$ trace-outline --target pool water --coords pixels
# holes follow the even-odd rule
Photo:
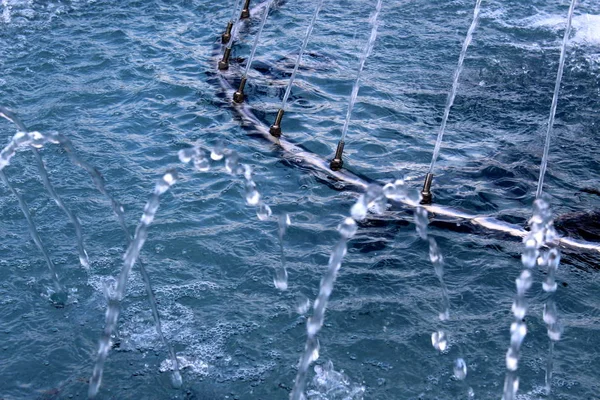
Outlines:
[[[230,16],[233,1],[87,0],[58,1],[4,0],[0,8],[0,104],[16,111],[29,129],[68,135],[79,155],[102,171],[109,191],[123,204],[132,233],[157,179],[171,166],[179,169],[179,182],[164,195],[141,256],[151,277],[165,334],[182,360],[183,389],[170,387],[167,352],[157,336],[139,270],[134,267],[98,399],[288,399],[306,337],[306,317],[297,312],[298,304],[315,297],[337,235],[336,228],[360,192],[284,160],[276,146],[252,134],[215,78],[220,36]],[[458,398],[499,399],[502,393],[516,278],[520,272],[522,244],[517,239],[482,230],[430,228],[444,255],[451,318],[443,325],[449,336],[449,348],[441,354],[431,346],[431,333],[439,329],[440,286],[428,257],[428,245],[416,235],[412,218],[392,211],[363,221],[349,247],[332,294],[320,335],[319,369],[331,362],[347,379],[337,395],[311,381],[311,399],[443,399]],[[54,307],[48,299],[53,284],[43,258],[31,239],[17,201],[3,184],[0,189],[0,378],[0,399],[85,399],[107,307],[103,287],[119,273],[127,241],[105,197],[97,192],[85,171],[71,164],[64,151],[49,145],[40,151],[59,194],[80,219],[91,264],[89,271],[79,265],[73,226],[44,190],[31,151],[20,151],[4,171],[25,199],[70,297],[64,308]],[[436,203],[523,224],[531,214],[568,4],[564,1],[483,1],[481,19],[467,56],[436,169],[433,190]],[[377,182],[405,178],[410,186],[420,187],[429,163],[462,42],[472,18],[474,1],[384,1],[376,44],[366,64],[346,143],[345,168]],[[600,4],[581,0],[575,11],[544,188],[557,218],[599,209],[600,151]],[[360,52],[370,32],[369,18],[376,1],[340,0],[324,4],[299,71],[282,126],[287,139],[329,160],[339,139]],[[555,295],[564,332],[554,351],[553,399],[598,399],[600,391],[600,298],[597,253],[564,249],[557,277],[559,287]],[[315,1],[277,1],[264,28],[246,90],[248,104],[266,126],[274,121]],[[245,205],[243,181],[226,173],[218,162],[205,174],[181,165],[176,152],[196,144],[210,149],[219,140],[254,169],[257,187],[275,214],[288,213],[292,223],[283,239],[290,287],[281,293],[272,282],[280,257],[276,218],[259,221],[255,208]],[[535,270],[519,373],[522,399],[544,398],[544,380],[548,340],[541,310],[547,296],[542,290],[543,270]],[[240,31],[225,78],[237,84],[261,17],[254,14]],[[465,358],[469,374],[463,382],[453,377],[452,365],[457,357]],[[15,134],[15,126],[2,119],[0,126],[5,142]],[[595,222],[583,218],[574,225]]]

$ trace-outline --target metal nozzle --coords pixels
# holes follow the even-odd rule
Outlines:
[[[233,97],[233,101],[237,103],[241,103],[244,102],[244,89],[246,84],[247,78],[244,76],[241,81],[238,90],[234,93]]]
[[[229,67],[229,59],[231,51],[231,48],[229,47],[225,49],[222,59],[219,61],[218,65],[218,69],[221,70],[227,70]]]
[[[251,0],[246,0],[244,4],[244,6],[241,12],[240,19],[246,19],[250,17],[249,7],[250,1]]]
[[[281,124],[282,118],[284,114],[284,110],[283,109],[279,109],[274,123],[270,127],[269,131],[271,135],[278,138],[281,137],[281,132],[282,134],[281,128]]]
[[[330,166],[331,170],[336,171],[342,169],[343,165],[343,158],[342,160],[344,145],[344,141],[340,141],[338,144],[334,158],[330,163]]]
[[[223,33],[221,37],[222,41],[222,44],[226,44],[230,41],[231,37],[231,34],[233,26],[233,22],[231,21],[229,21],[226,28],[225,32]]]
[[[426,204],[424,205],[430,204],[432,203],[432,199],[431,186],[433,177],[433,173],[428,173],[426,176],[423,188],[421,192],[422,197],[421,204]]]

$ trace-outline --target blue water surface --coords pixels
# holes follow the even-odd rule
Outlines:
[[[168,353],[157,336],[139,270],[134,266],[99,399],[287,399],[306,337],[305,317],[296,312],[299,297],[315,299],[340,223],[360,192],[282,159],[277,147],[259,137],[241,120],[216,78],[221,37],[234,1],[3,0],[0,9],[0,104],[17,111],[29,129],[68,135],[80,156],[98,168],[107,181],[107,189],[122,203],[132,233],[156,180],[170,167],[179,168],[179,182],[165,194],[141,256],[151,276],[165,333],[182,360],[184,385],[179,391],[170,387]],[[347,392],[364,385],[364,399],[465,399],[471,390],[477,400],[501,398],[516,278],[521,270],[521,241],[483,230],[430,228],[445,257],[451,320],[439,322],[440,285],[428,258],[428,245],[416,236],[412,217],[391,212],[362,221],[339,273],[321,332],[319,366],[331,360],[336,371],[344,371]],[[57,146],[40,150],[57,191],[80,218],[92,267],[87,271],[79,265],[73,226],[43,188],[31,151],[20,151],[4,171],[25,199],[70,297],[65,307],[57,308],[48,300],[53,287],[44,259],[32,241],[18,203],[5,186],[0,186],[0,399],[85,399],[107,307],[103,289],[119,273],[127,243],[107,199],[97,192],[85,171],[73,165]],[[435,174],[435,203],[524,224],[531,211],[569,2],[554,0],[483,0],[481,19],[468,52]],[[376,44],[361,78],[361,87],[346,141],[345,167],[380,183],[403,177],[418,188],[428,167],[461,45],[473,15],[474,1],[384,1]],[[557,276],[559,287],[555,295],[565,332],[555,348],[552,396],[544,395],[544,380],[548,342],[542,309],[547,296],[542,290],[543,270],[535,270],[519,374],[521,399],[600,399],[600,298],[597,253],[565,250]],[[600,3],[580,0],[575,11],[544,189],[557,216],[573,215],[599,208],[600,152]],[[360,52],[370,32],[369,18],[376,1],[326,0],[294,85],[283,127],[286,138],[329,160],[339,139]],[[246,88],[247,102],[264,124],[272,124],[316,1],[279,1],[269,15]],[[200,173],[179,163],[177,151],[195,145],[210,148],[219,140],[254,168],[258,189],[275,214],[289,213],[292,224],[283,240],[290,287],[282,293],[272,283],[280,258],[276,220],[259,221],[255,208],[245,205],[243,183],[214,162],[210,172]],[[226,78],[235,86],[245,65],[261,15],[253,15],[240,31]],[[449,336],[449,348],[441,354],[431,346],[431,334],[443,326]],[[465,381],[454,379],[452,366],[457,357],[465,358],[469,372]],[[326,392],[313,381],[311,399],[359,399]],[[0,131],[5,143],[15,134],[14,124],[1,120]],[[574,225],[595,222],[588,216]]]

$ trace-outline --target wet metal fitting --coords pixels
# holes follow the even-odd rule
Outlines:
[[[231,34],[233,26],[233,22],[231,21],[229,22],[228,23],[225,32],[223,33],[221,38],[222,40],[222,44],[226,44],[230,41],[231,37]]]
[[[332,171],[337,171],[342,169],[343,165],[343,160],[342,160],[344,145],[344,141],[340,141],[338,144],[334,158],[330,163],[330,167]]]
[[[246,0],[244,4],[243,8],[241,12],[240,19],[246,19],[250,17],[249,7],[250,3],[250,0]]]
[[[424,184],[423,189],[421,192],[422,197],[421,204],[427,205],[432,203],[432,199],[431,186],[433,177],[433,173],[428,173],[426,176]]]
[[[231,51],[231,47],[229,47],[225,49],[222,59],[219,61],[218,65],[218,69],[221,70],[227,70],[229,67],[229,59]]]
[[[241,81],[238,90],[234,93],[233,97],[233,101],[237,103],[243,103],[244,101],[244,89],[246,84],[247,78],[244,76]]]
[[[274,123],[270,127],[269,131],[271,135],[278,138],[281,137],[281,121],[284,114],[284,110],[283,109],[279,109]]]

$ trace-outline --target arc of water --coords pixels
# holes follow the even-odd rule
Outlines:
[[[285,110],[288,99],[291,93],[291,91],[297,72],[307,45],[320,10],[323,4],[323,0],[319,0],[317,4],[301,45],[300,50],[284,95],[281,106],[277,113],[275,121],[269,131],[274,137],[281,137],[281,123]]]
[[[64,149],[72,163],[85,170],[90,176],[98,191],[108,199],[121,228],[125,234],[128,244],[133,240],[126,224],[122,205],[106,190],[104,178],[97,169],[78,156],[69,139],[63,135],[59,134],[42,135],[40,132],[28,132],[24,125],[14,113],[4,107],[0,106],[0,116],[5,118],[14,123],[19,130],[8,145],[0,153],[0,172],[7,165],[16,152],[17,148],[28,146],[34,149],[37,155],[37,147],[42,147],[46,142],[58,144]],[[173,367],[172,381],[174,386],[179,387],[182,382],[177,359],[174,349],[164,336],[155,297],[153,292],[149,275],[140,258],[138,263],[155,324],[155,328],[160,340],[164,344],[171,359]],[[42,179],[49,182],[45,169],[41,170]],[[76,225],[80,227],[78,218],[73,214]],[[78,238],[83,249],[83,240]],[[65,206],[65,214],[69,210]]]
[[[51,183],[48,176],[47,170],[37,148],[32,147],[32,149],[39,173],[42,179],[43,184],[50,196],[58,206],[67,216],[71,223],[73,224],[76,235],[80,262],[83,267],[89,268],[89,258],[85,247],[81,225],[79,219],[76,214],[69,209],[58,194]],[[12,112],[4,107],[0,106],[0,116],[14,123],[20,131],[26,132],[27,129],[21,120]]]
[[[257,208],[257,216],[260,221],[267,221],[272,215],[272,211],[269,205],[262,201],[262,197],[258,190],[252,176],[252,168],[248,165],[239,163],[239,155],[234,151],[226,151],[223,147],[222,143],[218,143],[210,152],[210,158],[216,161],[221,161],[225,156],[225,169],[231,175],[236,176],[241,174],[244,178],[244,183],[245,199],[247,204]],[[278,224],[278,235],[280,251],[280,264],[275,269],[274,283],[275,287],[283,291],[288,289],[288,274],[285,265],[285,257],[283,239],[287,229],[291,223],[288,214],[284,213],[277,216]],[[178,152],[178,156],[181,162],[185,164],[192,162],[196,170],[200,172],[207,172],[210,168],[210,162],[202,148],[196,146],[189,148],[183,149]]]
[[[473,34],[479,19],[481,4],[481,0],[477,0],[474,10],[473,19],[469,28],[461,49],[457,67],[454,73],[452,87],[448,95],[441,124],[438,133],[431,161],[424,183],[422,193],[423,199],[422,204],[430,204],[432,200],[432,195],[430,190],[433,178],[433,172],[435,164],[439,155],[440,150],[448,119],[450,110],[454,102],[458,87],[460,75],[463,69],[463,65],[467,50],[472,40]]]
[[[243,77],[247,77],[251,67],[258,45],[263,29],[266,23],[267,18],[273,2],[273,0],[269,0],[267,4],[258,30],[256,34],[252,49],[249,57],[247,61],[247,64],[244,72]]]
[[[285,110],[288,98],[289,98],[294,81],[300,64],[305,51],[319,13],[322,7],[324,0],[319,0],[316,6],[311,19],[309,26],[308,26],[302,43],[300,49],[296,62],[289,81],[282,101],[281,108],[283,110]]]
[[[569,8],[566,27],[562,43],[558,69],[550,112],[549,116],[547,129],[546,133],[542,159],[540,168],[540,172],[536,194],[536,198],[540,198],[542,194],[545,175],[547,168],[547,166],[551,135],[553,128],[561,82],[564,68],[567,44],[571,29],[572,22],[572,18],[576,2],[576,0],[572,0]]]
[[[419,194],[416,190],[412,191],[406,189],[403,181],[398,181],[386,185],[382,188],[378,185],[369,185],[365,193],[361,195],[350,211],[351,216],[347,217],[338,227],[340,237],[330,256],[326,272],[321,281],[318,295],[313,304],[313,314],[306,322],[307,338],[304,351],[299,362],[294,387],[290,396],[290,400],[303,400],[309,366],[319,357],[319,344],[317,336],[324,323],[324,317],[329,298],[333,290],[333,286],[343,259],[347,251],[347,243],[357,232],[357,222],[365,218],[369,209],[373,208],[375,212],[380,214],[384,212],[387,206],[387,200],[396,201],[406,201],[415,206],[420,202]]]
[[[481,0],[477,0],[474,10],[473,19],[465,37],[459,58],[457,67],[454,73],[452,87],[448,95],[444,112],[441,125],[440,126],[431,161],[429,168],[428,173],[432,173],[439,154],[440,149],[448,119],[450,110],[454,102],[458,88],[459,80],[467,50],[470,44],[479,19],[481,4]]]
[[[378,0],[377,2],[375,11],[370,19],[370,23],[372,26],[371,32],[368,40],[362,52],[356,77],[354,82],[343,128],[340,141],[344,141],[347,133],[351,116],[357,97],[360,85],[360,79],[366,60],[371,53],[377,36],[378,22],[378,18],[382,5],[382,0]]]
[[[108,306],[106,314],[106,321],[104,331],[100,341],[97,359],[90,382],[88,394],[90,398],[94,398],[97,394],[102,380],[103,368],[106,359],[111,346],[111,337],[116,327],[120,310],[120,303],[125,296],[126,286],[129,274],[133,266],[137,261],[140,252],[147,238],[147,231],[154,219],[160,203],[160,196],[166,192],[176,181],[177,175],[175,170],[170,170],[159,179],[151,196],[144,208],[144,212],[136,229],[133,240],[130,243],[124,256],[124,264],[113,292],[107,289],[108,299]]]
[[[548,204],[542,199],[535,199],[533,207],[533,216],[529,221],[530,231],[523,241],[525,246],[521,258],[524,269],[516,280],[517,294],[511,308],[514,316],[514,321],[510,326],[511,338],[509,349],[506,355],[506,365],[507,371],[503,395],[503,400],[515,400],[518,391],[519,383],[517,372],[521,345],[527,333],[527,326],[523,319],[526,315],[528,306],[525,294],[532,285],[533,278],[531,272],[536,265],[542,265],[548,263],[549,259],[548,255],[540,250],[546,246],[558,243],[558,237],[553,226],[552,215]],[[548,320],[548,335],[552,341],[560,339],[560,331],[556,321],[555,311]],[[545,290],[556,289],[553,274],[544,285]],[[553,259],[553,267],[558,267],[558,259]],[[554,329],[558,331],[557,335],[553,335]],[[546,284],[553,286],[546,288]],[[551,344],[550,357],[553,346]],[[549,361],[551,367],[551,357]],[[544,319],[547,319],[545,314]]]
[[[345,139],[348,129],[351,116],[358,94],[360,83],[360,79],[366,60],[371,53],[372,52],[377,35],[379,13],[380,13],[382,5],[382,0],[378,0],[376,6],[374,13],[371,16],[369,21],[372,26],[371,32],[368,40],[364,48],[359,61],[359,66],[352,90],[347,110],[345,121],[342,130],[342,134],[337,146],[336,153],[330,164],[330,168],[333,170],[338,170],[342,168],[343,164],[343,151],[345,144]]]
[[[4,171],[0,169],[0,178],[16,198],[20,208],[26,219],[31,237],[38,248],[43,255],[51,275],[55,288],[55,304],[61,304],[65,302],[66,292],[59,280],[55,265],[49,255],[49,254],[40,237],[28,207],[26,203],[22,197],[12,185],[9,181]]]

